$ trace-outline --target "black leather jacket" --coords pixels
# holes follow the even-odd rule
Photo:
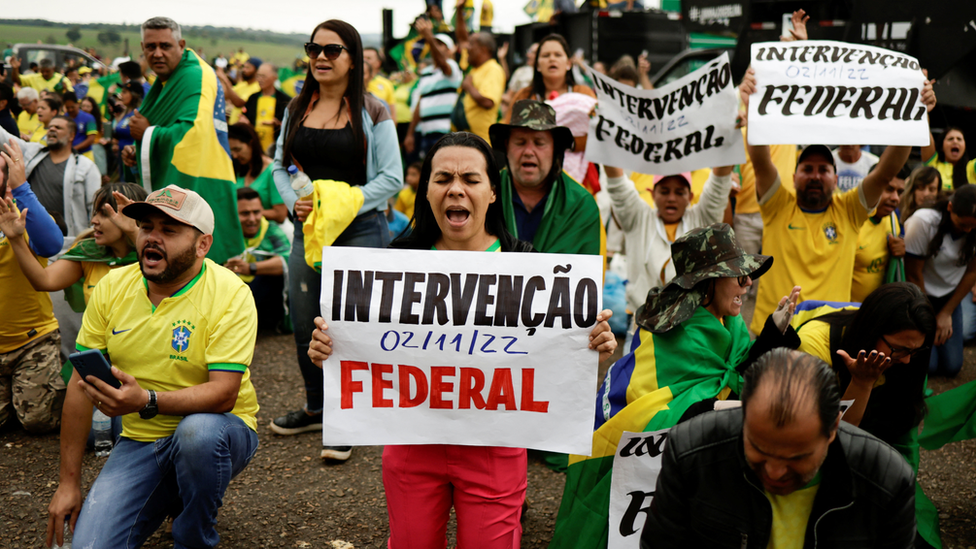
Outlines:
[[[758,479],[745,460],[742,437],[743,412],[741,408],[704,414],[673,428],[670,432],[654,499],[641,538],[641,549],[708,547],[752,548],[765,549],[769,541],[772,518],[771,506]],[[913,545],[915,534],[915,483],[912,471],[905,459],[889,446],[860,429],[842,422],[821,469],[821,480],[806,531],[804,548],[908,548]]]

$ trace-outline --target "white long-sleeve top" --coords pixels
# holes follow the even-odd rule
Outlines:
[[[651,288],[664,285],[675,276],[675,269],[671,261],[670,241],[663,223],[658,215],[657,209],[650,206],[641,198],[633,182],[626,176],[607,179],[607,187],[612,203],[612,213],[625,234],[628,282],[626,289],[628,308],[634,313],[644,303],[648,292]],[[722,222],[732,184],[731,175],[719,177],[712,172],[704,185],[699,202],[688,207],[677,227],[675,239],[693,229]]]

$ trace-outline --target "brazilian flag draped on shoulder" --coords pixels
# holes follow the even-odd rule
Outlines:
[[[634,337],[630,352],[615,363],[609,370],[597,396],[596,417],[591,457],[570,455],[564,492],[550,549],[582,549],[605,548],[608,542],[608,519],[613,459],[622,433],[655,431],[673,427],[691,404],[713,398],[725,399],[731,391],[741,393],[741,377],[734,368],[747,358],[752,345],[745,323],[740,316],[726,317],[724,325],[702,306],[691,317],[666,333],[656,334],[639,329]]]
[[[136,150],[140,176],[143,186],[150,192],[172,184],[195,191],[205,199],[214,211],[215,224],[213,245],[207,257],[220,264],[244,251],[243,235],[237,213],[235,175],[230,157],[220,138],[219,131],[226,135],[226,122],[223,116],[223,99],[214,71],[192,50],[187,47],[177,68],[166,81],[156,80],[139,110],[150,124]]]
[[[542,220],[532,241],[533,246],[542,253],[562,253],[600,255],[605,253],[605,233],[600,217],[599,209],[593,197],[588,191],[565,172],[562,172],[560,178],[555,181],[546,199]],[[513,236],[521,238],[517,231],[512,200],[513,184],[508,167],[501,171],[502,180],[500,196],[506,227]]]

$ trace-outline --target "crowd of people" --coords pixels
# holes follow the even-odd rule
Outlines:
[[[138,547],[169,517],[177,547],[213,547],[220,541],[214,525],[225,489],[256,453],[258,401],[249,370],[259,330],[293,334],[306,402],[269,423],[276,437],[323,431],[323,372],[335,344],[319,311],[323,246],[601,255],[605,266],[626,278],[624,352],[597,389],[592,456],[544,455],[549,465],[568,474],[552,547],[606,547],[613,454],[622,432],[672,429],[641,546],[799,547],[813,538],[826,545],[938,546],[938,531],[915,484],[928,376],[956,376],[963,365],[963,343],[976,336],[976,177],[962,130],[950,126],[912,161],[910,147],[888,146],[877,156],[858,145],[746,145],[746,163],[677,174],[642,174],[590,163],[585,154],[589,118],[597,103],[591,80],[562,35],[548,35],[524,51],[525,64],[511,71],[491,29],[490,1],[476,33],[461,14],[449,26],[437,1],[415,20],[417,65],[384,75],[390,51],[364,46],[356,28],[333,18],[314,27],[293,75],[242,51],[209,59],[186,47],[179,24],[163,16],[141,25],[141,56],[106,75],[44,59],[26,69],[15,55],[0,87],[0,289],[6,314],[0,322],[0,425],[15,421],[32,434],[61,430],[60,476],[47,527],[47,544],[60,543],[65,520],[78,547]],[[388,445],[382,456],[391,548],[444,546],[450,508],[456,511],[459,546],[518,548],[527,482],[525,449],[447,445]],[[82,459],[95,409],[120,421],[115,447],[86,497],[80,488]],[[605,74],[626,85],[652,90],[647,55],[618,59]],[[118,386],[78,374],[66,355],[94,349],[107,357]],[[617,347],[608,310],[600,312],[587,345],[606,361]],[[739,127],[748,135],[748,103],[758,84],[751,68],[740,85]],[[321,459],[343,462],[352,456],[351,446],[322,446]],[[794,12],[792,39],[803,40],[808,16]],[[937,100],[928,80],[920,96],[929,112]],[[749,300],[755,301],[751,326],[740,315]]]

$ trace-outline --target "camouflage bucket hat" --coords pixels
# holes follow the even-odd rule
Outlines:
[[[649,292],[644,305],[638,310],[635,322],[642,328],[654,333],[667,332],[691,316],[705,299],[705,289],[695,288],[700,282],[715,278],[735,278],[748,275],[755,280],[771,267],[773,260],[771,256],[745,253],[735,240],[734,232],[728,224],[722,223],[692,230],[677,240],[671,246],[672,258],[677,274],[664,288],[654,288]]]
[[[553,107],[543,102],[532,100],[519,100],[512,108],[511,124],[496,123],[489,128],[490,141],[493,148],[504,153],[506,148],[511,128],[524,128],[536,131],[551,131],[556,147],[572,151],[575,147],[575,141],[569,128],[557,125],[556,120],[556,113]]]

